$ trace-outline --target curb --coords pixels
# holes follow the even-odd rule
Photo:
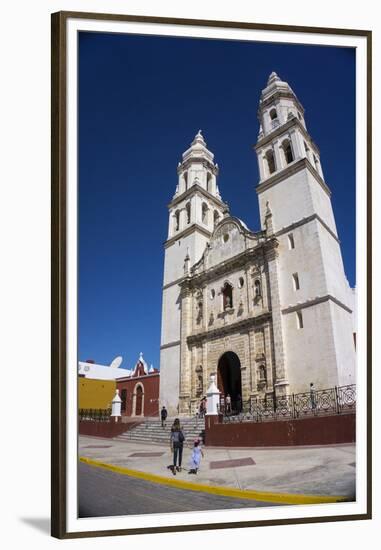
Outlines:
[[[250,500],[255,500],[265,502],[270,502],[280,504],[295,504],[300,505],[311,504],[334,503],[347,501],[348,497],[342,496],[311,495],[265,492],[250,490],[244,490],[228,487],[216,486],[201,484],[196,484],[191,482],[168,478],[154,474],[131,469],[101,462],[85,457],[79,457],[80,462],[96,467],[105,469],[120,474],[181,489],[196,491],[222,496]]]

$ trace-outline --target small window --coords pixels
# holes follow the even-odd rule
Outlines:
[[[290,141],[288,139],[284,141],[282,145],[284,153],[284,156],[287,164],[290,164],[294,159],[294,158]]]
[[[303,329],[303,319],[302,312],[298,311],[297,313],[296,311],[297,323],[297,328],[299,329]]]
[[[297,273],[294,273],[292,277],[293,277],[294,289],[296,291],[300,289],[300,287],[299,278]]]
[[[304,140],[304,144],[305,152],[308,153],[310,149],[309,148],[309,147],[305,141]]]
[[[238,284],[239,288],[242,288],[244,285],[244,279],[245,278],[241,277],[240,276]]]
[[[213,289],[211,289],[210,294],[210,298],[213,299],[215,298],[215,290]]]
[[[223,241],[226,243],[229,239],[229,234],[227,233],[226,232],[223,236]]]
[[[268,150],[266,153],[266,157],[269,174],[271,174],[275,172],[276,171],[276,167],[274,154],[272,150]]]
[[[206,203],[203,203],[202,206],[202,222],[205,224],[207,224],[208,211],[208,207]]]
[[[191,220],[191,205],[189,201],[186,205],[187,222],[187,224],[189,224]]]
[[[185,187],[185,191],[187,191],[188,187],[188,173],[186,172],[184,172],[184,179]]]
[[[275,108],[272,108],[270,111],[270,119],[273,120],[277,119],[277,112]]]
[[[288,235],[288,237],[289,249],[294,249],[295,247],[294,238],[292,233]]]
[[[180,226],[180,213],[181,212],[177,211],[175,213],[175,230],[178,231]]]

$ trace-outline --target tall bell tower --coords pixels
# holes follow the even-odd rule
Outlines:
[[[292,392],[305,391],[306,372],[313,385],[321,388],[354,383],[355,361],[350,290],[345,274],[331,201],[331,193],[322,170],[319,150],[308,132],[304,115],[304,109],[291,87],[273,72],[261,94],[258,113],[260,125],[258,140],[255,149],[258,159],[260,179],[257,189],[261,223],[266,228],[271,215],[271,230],[279,241],[278,256],[279,299],[273,303],[273,317],[280,320],[274,323],[275,356],[277,342],[283,343],[285,370],[285,383]]]
[[[160,405],[166,405],[170,415],[176,415],[179,411],[179,388],[181,357],[181,336],[180,283],[189,270],[201,257],[214,229],[227,207],[221,198],[217,184],[218,166],[214,161],[214,154],[208,149],[200,129],[190,146],[182,155],[182,160],[177,166],[178,181],[175,194],[168,207],[169,211],[168,236],[164,246],[165,250],[162,308],[160,363]]]

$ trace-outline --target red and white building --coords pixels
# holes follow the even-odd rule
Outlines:
[[[143,357],[141,352],[139,358],[134,368],[128,376],[116,379],[117,388],[122,401],[121,412],[123,417],[153,417],[159,415],[159,394],[160,372],[152,366],[149,367]]]

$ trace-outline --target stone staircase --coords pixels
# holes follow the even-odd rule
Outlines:
[[[171,428],[174,419],[167,418],[165,429],[161,425],[161,420],[157,419],[147,419],[142,423],[116,437],[115,439],[121,441],[126,441],[157,444],[165,445],[169,446]],[[202,435],[205,429],[205,422],[204,418],[188,417],[180,417],[180,422],[185,438],[184,446],[193,446],[194,440]]]

